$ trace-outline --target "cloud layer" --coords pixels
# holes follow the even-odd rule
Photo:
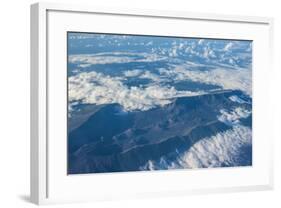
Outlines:
[[[87,64],[87,66],[99,64],[118,64],[136,62],[152,62],[164,60],[167,58],[157,55],[158,54],[146,53],[137,53],[117,52],[113,52],[111,53],[104,53],[88,54],[84,54],[70,55],[68,58],[68,62],[74,64],[83,64],[83,65]]]
[[[220,86],[224,89],[237,89],[242,91],[250,96],[252,95],[252,77],[251,70],[237,68],[239,69],[220,68],[212,69],[207,71],[193,70],[189,70],[189,65],[175,65],[169,69],[160,69],[159,72],[162,75],[169,77],[174,80],[178,81],[182,81],[189,80],[195,82],[211,84]]]
[[[174,87],[170,85],[171,81],[174,83],[186,81],[197,83],[207,84],[219,86],[223,89],[238,89],[251,96],[252,92],[251,85],[251,71],[246,69],[227,69],[219,68],[206,71],[194,70],[189,69],[191,65],[193,68],[197,64],[185,63],[187,64],[172,65],[168,68],[157,68],[155,73],[148,70],[144,70],[136,69],[123,71],[119,76],[111,76],[93,71],[80,73],[73,76],[69,77],[69,102],[78,101],[89,104],[103,104],[118,103],[123,106],[124,110],[128,111],[139,110],[147,110],[157,106],[162,106],[171,102],[172,99],[178,97],[200,95],[208,92],[200,91],[196,92],[187,90],[179,91]],[[70,58],[73,63],[80,63],[80,65],[85,65],[101,63],[120,63],[130,61],[132,57],[100,56],[77,55]],[[136,79],[136,80],[147,79],[151,82],[145,86],[126,86],[125,80]],[[232,102],[244,102],[241,98],[232,97]],[[151,60],[151,57],[139,59],[138,61]]]
[[[125,110],[147,110],[156,106],[162,106],[170,102],[172,98],[202,94],[202,91],[196,92],[184,88],[186,91],[177,91],[173,84],[188,82],[190,87],[194,83],[205,84],[224,89],[238,89],[250,96],[252,95],[251,62],[247,65],[249,68],[241,68],[236,63],[247,60],[251,57],[251,42],[243,41],[210,40],[204,39],[167,38],[143,37],[113,35],[85,34],[86,35],[71,33],[70,38],[71,43],[79,45],[84,40],[86,49],[89,44],[103,44],[102,48],[106,46],[118,51],[107,52],[102,50],[86,54],[69,54],[68,59],[69,63],[73,64],[70,72],[75,72],[73,76],[69,77],[69,102],[79,101],[83,103],[100,104],[118,103],[123,106]],[[102,70],[96,65],[113,64],[124,64],[127,63],[135,63],[132,70],[120,67],[117,69],[106,66],[105,74],[96,72],[95,69]],[[156,67],[149,70],[149,65],[144,65],[141,63],[152,63],[162,61],[159,68]],[[140,81],[139,83],[145,83],[145,86],[126,86],[126,81],[131,84]],[[117,47],[119,43],[126,44],[125,50]],[[117,72],[114,70],[120,70],[119,77],[111,75]],[[236,98],[231,98],[233,102],[244,102]],[[135,44],[142,44],[136,49],[132,50]],[[139,69],[138,67],[146,66],[148,69]],[[207,67],[207,70],[201,70],[200,67]],[[205,93],[209,91],[205,89]]]
[[[113,77],[92,71],[94,72],[87,72],[81,73],[77,75],[69,77],[69,102],[80,101],[81,103],[92,104],[104,104],[117,103],[123,106],[124,110],[128,111],[141,110],[147,110],[157,106],[162,106],[167,104],[171,102],[173,98],[179,97],[192,96],[203,94],[201,91],[197,92],[185,91],[177,91],[174,87],[157,85],[152,84],[144,87],[129,87],[123,84],[122,81],[125,78],[119,77]]]

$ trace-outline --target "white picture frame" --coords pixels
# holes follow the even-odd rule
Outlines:
[[[38,204],[42,204],[106,200],[128,198],[135,198],[159,196],[222,192],[243,191],[268,190],[273,188],[273,161],[272,152],[273,146],[270,131],[271,115],[267,112],[271,105],[267,92],[269,90],[272,59],[272,34],[273,18],[222,15],[199,13],[145,10],[102,8],[86,5],[57,4],[49,3],[38,3],[31,6],[31,202]],[[200,170],[165,171],[104,174],[83,176],[68,176],[66,172],[66,154],[65,119],[66,111],[65,98],[61,93],[65,92],[66,42],[64,35],[66,31],[104,32],[142,34],[169,35],[186,36],[189,32],[192,37],[222,38],[239,39],[249,39],[255,42],[253,49],[253,88],[254,102],[253,107],[254,111],[253,142],[254,162],[251,168],[208,169]],[[194,30],[179,29],[183,24],[188,24]],[[168,21],[173,30],[169,32],[165,26]],[[94,28],[89,25],[95,21],[100,24]],[[54,108],[54,99],[57,99],[56,108]],[[115,21],[115,26],[111,22],[113,16]],[[125,28],[124,20],[130,27]],[[53,68],[57,70],[55,77]],[[162,180],[167,184],[161,185]],[[155,24],[160,26],[155,28]]]

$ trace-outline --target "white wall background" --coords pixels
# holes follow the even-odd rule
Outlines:
[[[0,13],[0,53],[1,57],[0,74],[0,151],[0,206],[5,208],[14,207],[24,208],[35,206],[28,202],[29,192],[29,65],[29,5],[36,1],[26,0],[7,0],[1,2]],[[230,208],[235,207],[281,207],[281,183],[280,179],[281,173],[281,109],[281,94],[279,89],[281,89],[280,57],[281,47],[281,14],[278,0],[261,0],[257,1],[243,0],[234,0],[230,1],[222,0],[99,0],[70,0],[67,2],[91,4],[102,6],[147,9],[178,10],[183,10],[195,12],[203,12],[242,15],[263,16],[270,16],[275,18],[274,39],[275,60],[271,94],[275,104],[272,110],[275,116],[275,123],[272,125],[275,137],[275,191],[241,193],[200,195],[181,197],[160,198],[154,199],[105,202],[93,204],[87,204],[61,205],[53,207],[120,207],[124,208],[155,207],[226,207]],[[60,0],[56,2],[64,2]]]

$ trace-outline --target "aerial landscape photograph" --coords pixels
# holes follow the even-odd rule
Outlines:
[[[122,34],[89,33],[81,32],[67,32],[67,39],[67,136],[67,174],[76,174],[105,173],[140,171],[173,170],[252,166],[252,40],[245,40],[215,39],[192,37],[180,37]]]

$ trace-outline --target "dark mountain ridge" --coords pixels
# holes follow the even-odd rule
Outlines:
[[[212,136],[219,132],[226,131],[232,127],[221,122],[217,119],[221,109],[233,109],[237,107],[242,107],[246,109],[251,109],[251,99],[241,91],[237,90],[222,90],[208,94],[190,97],[185,97],[177,98],[171,103],[162,107],[157,107],[147,111],[123,112],[122,107],[118,104],[110,104],[102,106],[81,125],[68,133],[68,147],[69,151],[68,160],[68,174],[87,173],[109,172],[130,171],[136,171],[149,160],[156,160],[165,155],[173,155],[176,150],[180,152],[187,150],[196,142],[203,138]],[[229,97],[235,95],[247,101],[247,103],[240,103],[231,101]],[[251,127],[251,118],[242,120],[244,123]]]

